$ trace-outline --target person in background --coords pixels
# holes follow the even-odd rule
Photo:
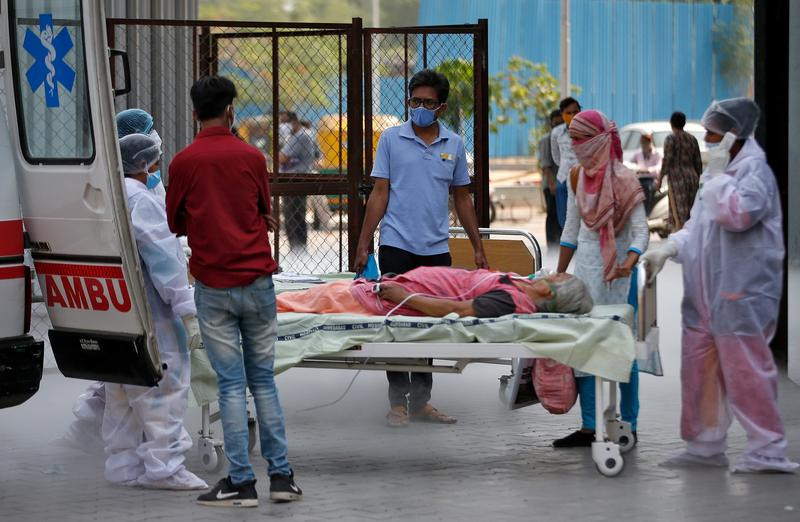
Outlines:
[[[289,112],[287,117],[291,132],[280,149],[279,158],[280,172],[285,173],[296,173],[307,174],[314,171],[319,151],[311,133],[306,130],[295,113]],[[282,208],[284,220],[284,226],[291,248],[305,248],[307,243],[307,232],[308,226],[306,220],[307,196],[282,196]]]
[[[235,116],[233,103],[236,93],[235,85],[225,77],[207,76],[196,81],[189,92],[200,129],[193,142],[176,155],[171,163],[166,205],[170,229],[178,235],[187,235],[191,249],[190,268],[195,280],[195,298],[200,329],[209,361],[217,376],[225,455],[228,460],[228,476],[218,481],[211,491],[197,498],[200,504],[227,507],[253,507],[258,505],[255,474],[250,464],[246,390],[250,389],[256,409],[261,452],[270,480],[270,498],[277,502],[299,500],[303,493],[294,481],[294,473],[289,461],[284,418],[274,378],[274,346],[277,334],[277,319],[272,274],[278,267],[271,254],[268,230],[275,230],[270,215],[269,175],[264,155],[256,148],[235,137],[231,131]]]
[[[556,199],[557,217],[559,226],[563,229],[565,225],[567,213],[567,203],[568,197],[567,180],[570,171],[578,162],[572,147],[572,141],[569,136],[568,128],[574,116],[580,112],[581,107],[578,101],[570,96],[560,101],[559,109],[563,122],[551,130],[551,152],[554,163],[559,166],[557,172]]]
[[[289,112],[285,109],[281,109],[278,114],[278,142],[279,148],[282,148],[285,144],[288,138],[292,133],[292,128],[291,124],[289,120]]]
[[[681,112],[674,112],[670,119],[673,133],[666,137],[664,145],[664,155],[661,169],[655,187],[656,191],[660,189],[663,178],[668,178],[668,194],[670,206],[670,213],[669,222],[671,230],[675,232],[682,228],[688,219],[699,185],[699,178],[702,172],[702,162],[699,146],[696,138],[683,130],[687,117]]]
[[[640,256],[646,251],[649,241],[649,234],[643,202],[644,195],[635,174],[622,164],[622,148],[615,124],[599,111],[587,110],[575,116],[568,130],[579,164],[571,171],[568,186],[569,193],[567,221],[561,240],[561,248],[557,271],[565,273],[574,254],[576,261],[574,274],[587,284],[595,304],[628,304],[635,266]],[[595,377],[576,373],[582,420],[581,429],[553,442],[555,448],[588,447],[594,441],[596,424],[604,419],[595,419]],[[638,366],[634,360],[629,383],[620,383],[621,398],[620,405],[622,420],[630,423],[635,441],[638,441],[637,424],[639,406],[638,395]]]
[[[328,228],[328,224],[330,220],[330,213],[327,196],[323,195],[311,195],[309,198],[312,214],[312,229],[317,230]],[[318,173],[317,165],[322,156],[314,129],[310,120],[301,120],[300,122],[304,131],[308,136],[314,147],[314,167],[311,173]]]
[[[478,268],[488,268],[477,225],[477,219],[469,189],[470,182],[464,143],[460,136],[445,127],[439,119],[446,110],[450,87],[448,79],[439,72],[425,69],[411,76],[408,87],[410,119],[403,124],[387,129],[380,135],[371,176],[375,184],[367,202],[366,212],[353,265],[356,272],[361,272],[366,265],[375,230],[380,222],[379,265],[382,274],[402,274],[420,266],[449,266],[451,262],[448,243],[450,218],[448,202],[451,188],[455,211],[471,242],[475,255],[475,263]],[[431,405],[432,373],[388,372],[390,410],[385,420],[390,427],[405,427],[411,421],[453,424],[457,419],[446,415]]]
[[[191,368],[188,350],[200,347],[200,335],[192,289],[189,287],[185,257],[178,239],[168,228],[164,205],[145,188],[148,176],[158,168],[161,156],[160,141],[143,134],[130,134],[120,139],[119,145],[133,233],[142,266],[147,299],[152,316],[160,359],[166,369],[157,386],[149,387],[111,383],[105,383],[106,399],[102,427],[106,455],[105,478],[118,485],[177,490],[207,489],[207,484],[184,467],[185,453],[192,447],[192,439],[182,424],[187,410]]]
[[[748,442],[745,452],[731,467],[732,472],[796,472],[798,465],[787,458],[787,443],[777,401],[778,373],[769,344],[775,332],[783,288],[784,246],[780,197],[774,174],[767,163],[764,151],[752,137],[761,113],[755,102],[744,97],[712,102],[702,119],[709,151],[708,167],[700,179],[700,187],[688,221],[659,248],[647,253],[643,259],[651,282],[669,257],[675,257],[683,269],[681,384],[682,388],[681,436],[686,443],[686,450],[663,463],[668,466],[727,466],[727,433],[734,415],[745,430]]]
[[[555,110],[550,113],[549,120],[550,129],[547,134],[540,139],[538,149],[538,161],[542,176],[542,184],[546,207],[546,238],[548,247],[558,247],[562,231],[558,221],[556,205],[557,175],[558,165],[554,162],[551,150],[551,136],[552,130],[563,122],[560,110]]]
[[[653,138],[652,133],[644,133],[640,139],[640,145],[641,149],[634,154],[633,161],[636,165],[637,175],[645,195],[645,210],[648,216],[653,206],[654,189],[656,181],[660,174],[662,159],[660,154],[653,149]]]

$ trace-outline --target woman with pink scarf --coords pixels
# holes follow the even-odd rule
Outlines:
[[[575,116],[569,128],[569,133],[579,165],[573,168],[567,183],[569,192],[566,223],[561,238],[558,272],[565,272],[574,255],[575,261],[574,274],[587,284],[595,304],[628,304],[633,269],[648,245],[649,235],[644,204],[645,197],[635,173],[623,166],[621,144],[615,124],[599,111],[587,110]],[[591,446],[595,433],[595,390],[594,377],[576,374],[582,414],[582,425],[580,430],[553,442],[555,448]],[[622,419],[630,423],[636,440],[638,409],[638,369],[634,361],[629,383],[620,383]]]

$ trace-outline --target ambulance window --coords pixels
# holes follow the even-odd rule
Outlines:
[[[87,84],[86,63],[80,0],[16,0],[11,3],[9,14],[12,60],[14,70],[16,103],[23,155],[29,163],[65,164],[88,163],[94,159],[95,150]]]

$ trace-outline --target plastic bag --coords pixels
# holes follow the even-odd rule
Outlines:
[[[565,414],[570,410],[577,400],[577,387],[572,368],[549,358],[541,358],[536,360],[534,368],[534,389],[542,405],[550,414]]]

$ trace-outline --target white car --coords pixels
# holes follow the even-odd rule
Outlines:
[[[634,156],[637,151],[641,150],[640,140],[643,134],[652,133],[653,137],[653,149],[663,156],[663,150],[665,139],[672,131],[671,126],[669,121],[650,121],[648,122],[640,122],[627,125],[620,130],[620,135],[623,151],[623,160],[626,162],[632,162]],[[687,122],[683,130],[695,137],[698,141],[704,165],[706,161],[706,146],[704,140],[705,130],[698,122]]]

